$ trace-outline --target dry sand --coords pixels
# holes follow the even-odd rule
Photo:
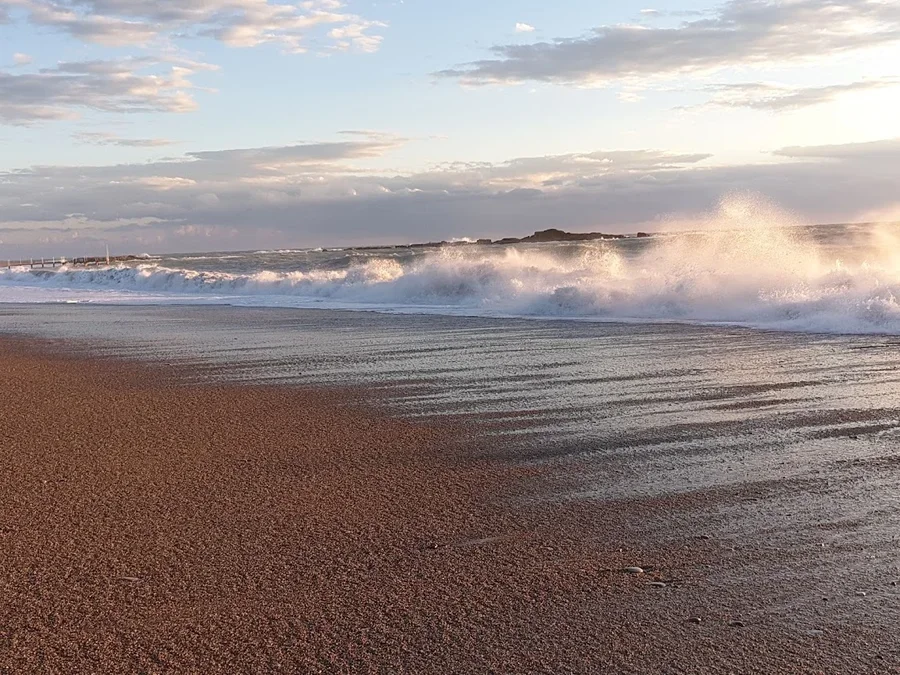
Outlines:
[[[662,546],[659,535],[725,495],[614,504],[540,500],[554,477],[520,463],[497,460],[457,429],[401,422],[362,405],[356,392],[183,384],[175,374],[135,365],[81,359],[0,339],[0,671],[13,673],[498,672],[720,673],[893,672],[897,663],[896,639],[862,629],[824,638],[751,622],[733,626],[767,580],[759,574],[771,560],[753,563],[758,579],[728,593],[704,591],[705,565],[716,565],[724,555],[716,542],[676,533]],[[625,574],[627,565],[645,565],[645,574]]]

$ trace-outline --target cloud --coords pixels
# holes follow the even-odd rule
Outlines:
[[[782,148],[766,163],[725,166],[707,162],[709,155],[672,153],[656,150],[604,151],[511,159],[502,163],[455,162],[416,172],[363,169],[361,162],[386,157],[403,143],[402,138],[364,133],[347,135],[348,140],[274,147],[197,151],[155,162],[102,166],[41,166],[0,173],[0,237],[8,254],[84,254],[84,244],[92,238],[112,242],[122,251],[240,248],[275,245],[331,245],[426,240],[470,235],[505,236],[553,226],[576,230],[632,231],[665,224],[669,215],[699,213],[715,207],[722,196],[737,191],[758,191],[811,221],[842,221],[895,204],[900,190],[900,139],[846,145]]]
[[[34,24],[60,29],[83,41],[109,46],[129,46],[135,44],[143,45],[151,41],[158,33],[158,29],[151,24],[140,21],[131,21],[111,16],[94,13],[77,2],[68,3],[39,0],[12,0],[12,4],[28,12],[29,21]]]
[[[624,103],[636,103],[641,101],[645,98],[639,93],[634,91],[627,91],[620,91],[617,95],[618,100]]]
[[[340,48],[376,51],[382,37],[370,34],[370,30],[385,27],[384,23],[365,19],[355,14],[343,11],[344,3],[337,0],[308,0],[296,3],[284,3],[271,0],[157,0],[153,2],[142,0],[0,0],[0,11],[3,3],[25,12],[29,22],[63,31],[82,41],[109,46],[146,45],[154,41],[190,37],[209,37],[233,47],[252,47],[264,44],[275,44],[290,52],[304,52],[306,39],[321,27],[331,27],[330,36]]]
[[[377,35],[370,35],[365,32],[372,26],[384,26],[385,24],[378,22],[372,22],[356,21],[331,29],[328,34],[335,42],[334,48],[340,51],[347,51],[354,49],[363,52],[374,53],[379,49],[383,38]]]
[[[14,65],[19,66],[31,64],[33,60],[31,56],[27,54],[18,52],[13,54],[13,61]]]
[[[196,109],[196,104],[189,92],[193,87],[189,79],[198,69],[211,68],[202,64],[175,65],[150,58],[137,58],[107,61],[63,62],[52,68],[45,68],[33,73],[12,74],[0,71],[0,124],[27,125],[46,120],[75,119],[82,110],[89,109],[111,113],[160,112],[186,112]]]
[[[528,33],[536,31],[535,27],[529,24],[521,22],[517,22],[515,25],[515,32],[520,33]]]
[[[715,14],[687,21],[676,27],[649,27],[641,25],[612,25],[599,27],[584,36],[523,45],[502,45],[493,47],[494,57],[439,72],[438,76],[459,79],[469,84],[511,83],[538,81],[566,84],[602,84],[629,78],[645,78],[713,71],[728,67],[820,60],[825,56],[866,49],[900,42],[900,3],[884,0],[728,0]]]
[[[863,143],[813,146],[796,146],[783,148],[776,151],[775,155],[796,159],[814,159],[841,160],[845,162],[867,162],[873,160],[887,162],[900,158],[900,138]]]
[[[170,140],[157,138],[123,138],[113,133],[101,132],[81,132],[73,135],[76,141],[89,144],[107,146],[131,147],[142,148],[162,147],[175,144],[175,142]]]
[[[405,139],[388,135],[364,136],[360,140],[298,144],[294,145],[210,151],[191,152],[186,155],[193,169],[201,162],[206,166],[237,167],[243,172],[249,169],[266,173],[288,175],[297,170],[311,170],[317,173],[347,170],[346,160],[376,158],[401,145]]]
[[[194,184],[220,188],[228,186],[242,190],[265,183],[289,186],[307,184],[310,190],[319,194],[327,194],[336,183],[335,177],[362,172],[352,163],[380,157],[401,146],[405,139],[384,134],[369,136],[363,132],[353,140],[311,143],[282,146],[187,152],[180,157],[171,157],[155,162],[85,167],[44,167],[0,173],[0,208],[4,191],[12,182],[37,187],[54,182],[64,186],[71,179],[85,187],[114,185],[118,191],[125,185],[141,183],[147,185],[146,179],[166,178],[184,184],[186,180]],[[106,200],[100,200],[93,208],[90,203],[78,208],[67,208],[64,212],[88,212],[102,207]],[[41,200],[25,199],[27,203],[44,203],[54,194],[52,189],[47,193],[41,193]]]
[[[558,190],[568,187],[575,187],[587,181],[594,181],[614,175],[659,172],[696,164],[712,157],[704,153],[676,154],[653,150],[634,150],[630,151],[602,151],[519,158],[497,163],[465,163],[457,162],[436,167],[433,171],[416,174],[410,177],[410,186],[419,189],[446,189],[448,184],[458,189],[505,191],[527,189]]]
[[[698,107],[739,107],[777,112],[804,108],[831,102],[847,94],[887,88],[900,85],[899,80],[879,79],[816,87],[801,88],[769,83],[744,83],[712,85],[704,90],[713,94],[712,100]]]

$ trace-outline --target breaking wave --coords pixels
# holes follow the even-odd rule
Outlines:
[[[352,260],[343,268],[328,259],[315,268],[288,270],[250,269],[240,272],[172,267],[169,260],[98,269],[0,270],[0,302],[74,301],[132,303],[219,303],[284,307],[329,307],[469,315],[726,323],[774,329],[816,332],[900,334],[900,242],[891,228],[844,231],[828,240],[813,236],[807,228],[785,226],[785,217],[770,209],[731,203],[716,218],[717,229],[649,240],[636,247],[634,241],[524,246],[460,246],[435,249],[404,257],[393,253]]]

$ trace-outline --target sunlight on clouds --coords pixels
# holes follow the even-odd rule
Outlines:
[[[154,3],[137,0],[3,0],[25,14],[29,23],[61,30],[82,41],[108,46],[146,46],[153,42],[180,40],[186,37],[210,37],[232,47],[252,47],[263,44],[278,44],[290,53],[306,51],[303,43],[312,30],[323,25],[346,30],[351,37],[349,45],[362,51],[376,51],[382,38],[365,32],[371,29],[382,28],[386,25],[345,11],[345,3],[337,0],[312,0],[294,5],[265,0],[158,0]]]
[[[854,82],[833,84],[815,87],[797,87],[771,82],[746,82],[710,85],[703,90],[712,95],[710,100],[696,107],[703,108],[718,106],[722,107],[745,108],[764,111],[777,112],[789,111],[831,103],[843,99],[852,99],[870,91],[895,87],[900,81],[895,79],[870,79]]]
[[[598,26],[586,34],[530,44],[499,44],[492,47],[490,57],[440,71],[435,75],[471,84],[513,84],[528,81],[537,81],[568,85],[598,86],[631,78],[661,78],[722,71],[729,68],[818,63],[827,58],[900,43],[900,3],[868,0],[793,0],[789,2],[760,2],[756,0],[731,0],[719,6],[711,16],[686,21],[675,27],[662,28],[618,23]]]
[[[61,62],[53,68],[44,68],[36,72],[17,74],[0,72],[0,122],[17,125],[29,125],[39,121],[77,118],[82,110],[89,109],[113,113],[161,112],[182,113],[195,110],[197,105],[190,92],[193,88],[190,77],[200,71],[215,68],[206,64],[177,61],[173,63],[165,60],[145,57],[139,58],[103,61]]]
[[[353,49],[363,52],[374,53],[380,48],[383,37],[375,35],[371,35],[365,32],[374,26],[383,27],[387,25],[379,22],[358,22],[343,25],[332,29],[328,34],[335,42],[335,48],[340,51],[346,51]]]
[[[138,178],[132,182],[150,188],[162,190],[171,190],[171,189],[192,187],[196,185],[195,180],[185,178],[168,176],[150,176],[146,177]]]
[[[827,115],[822,115],[819,122],[822,138],[831,138],[838,142],[842,139],[877,139],[893,137],[900,137],[900,120],[897,113],[900,108],[900,81],[891,87],[873,91],[864,92],[854,96],[845,98],[835,103]]]

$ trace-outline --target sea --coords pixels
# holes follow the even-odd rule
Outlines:
[[[368,249],[295,249],[155,255],[144,254],[141,260],[104,267],[0,268],[0,303],[68,303],[134,305],[226,305],[247,307],[346,309],[390,313],[622,322],[670,322],[742,326],[783,331],[841,334],[895,334],[900,332],[900,226],[858,225],[795,227],[758,225],[740,228],[612,240],[508,245],[449,245],[441,247],[391,247]]]
[[[754,599],[753,615],[805,636],[828,625],[890,627],[896,623],[900,553],[900,225],[860,224],[816,227],[759,225],[608,240],[535,244],[267,250],[156,255],[112,266],[0,269],[0,333],[62,341],[71,350],[107,358],[147,359],[196,381],[280,386],[357,387],[390,414],[423,421],[444,420],[465,429],[483,459],[526,464],[563,478],[546,498],[591,500],[633,513],[634,538],[671,537],[674,546],[701,535],[734,552],[734,568],[702,571],[710,592],[741,587]],[[649,523],[642,517],[641,502],[681,495],[698,506],[668,523]],[[769,550],[793,556],[768,597],[768,570],[754,565]],[[832,599],[824,616],[822,596]]]

